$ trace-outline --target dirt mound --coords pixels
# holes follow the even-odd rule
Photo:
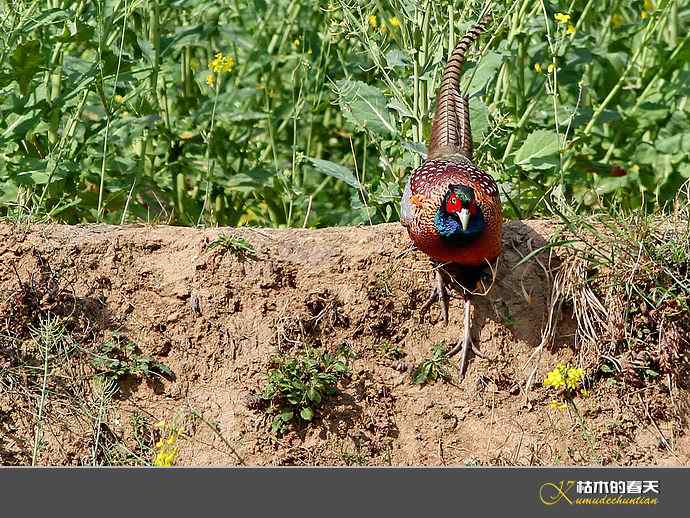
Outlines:
[[[553,224],[538,221],[506,224],[503,253],[493,290],[477,302],[475,316],[476,344],[486,358],[472,357],[466,378],[459,384],[454,361],[451,381],[412,385],[411,370],[431,355],[434,344],[454,345],[462,330],[462,301],[452,298],[449,326],[441,324],[437,307],[421,319],[417,311],[429,294],[430,264],[420,253],[409,250],[409,242],[400,225],[314,230],[224,229],[202,230],[166,227],[54,226],[0,226],[0,330],[4,339],[0,354],[0,462],[59,464],[147,464],[169,444],[177,464],[323,465],[366,464],[421,465],[463,464],[518,465],[555,464],[686,464],[690,456],[690,443],[677,427],[647,415],[634,393],[625,401],[603,382],[578,402],[579,414],[549,406],[550,395],[539,383],[558,362],[574,362],[573,325],[566,309],[560,317],[553,345],[539,356],[531,355],[540,342],[550,295],[548,256],[540,254],[518,263],[547,240]],[[338,382],[338,393],[325,399],[309,424],[298,422],[281,435],[271,432],[271,420],[257,399],[276,354],[291,354],[305,345],[330,352],[345,346],[350,353],[351,373]],[[51,329],[70,336],[69,346],[51,350]],[[525,381],[536,364],[535,386],[526,398]],[[60,328],[48,320],[57,313]]]

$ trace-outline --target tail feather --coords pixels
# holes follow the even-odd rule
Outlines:
[[[473,160],[473,141],[471,127],[469,105],[469,95],[461,96],[458,92],[456,95],[458,100],[456,102],[458,117],[460,124],[460,148],[462,152],[468,159]]]
[[[471,46],[479,37],[491,20],[491,15],[487,14],[465,34],[455,47],[445,67],[440,88],[437,95],[436,110],[432,125],[431,139],[427,156],[431,159],[445,154],[460,153],[471,159],[473,150],[471,131],[469,119],[469,99],[459,94],[459,86],[466,53]]]

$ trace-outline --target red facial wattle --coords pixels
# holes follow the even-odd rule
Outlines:
[[[453,213],[462,210],[462,201],[458,198],[456,194],[452,193],[448,199],[446,205],[446,211],[449,213]]]

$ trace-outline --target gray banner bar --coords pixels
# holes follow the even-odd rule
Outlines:
[[[689,470],[682,468],[602,469],[536,468],[514,469],[455,468],[379,469],[356,468],[338,469],[317,468],[161,469],[52,469],[0,468],[0,506],[3,516],[22,516],[47,513],[51,516],[66,516],[116,514],[120,516],[202,516],[312,516],[436,516],[487,516],[560,515],[594,516],[619,514],[636,515],[660,512],[665,516],[686,516],[686,501]]]

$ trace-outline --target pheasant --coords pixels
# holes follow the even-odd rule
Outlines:
[[[487,267],[496,261],[501,252],[502,212],[497,185],[494,179],[473,163],[473,148],[469,111],[469,98],[460,94],[459,85],[467,50],[475,42],[491,20],[491,15],[486,15],[457,43],[445,67],[437,97],[427,158],[422,165],[413,171],[406,185],[401,203],[401,220],[416,248],[431,258],[435,271],[435,285],[428,301],[420,309],[424,313],[436,299],[440,303],[444,324],[448,322],[447,279],[460,285],[464,301],[464,335],[448,356],[461,352],[459,370],[462,379],[470,349],[479,354],[472,344],[470,333],[471,324],[472,294]]]

